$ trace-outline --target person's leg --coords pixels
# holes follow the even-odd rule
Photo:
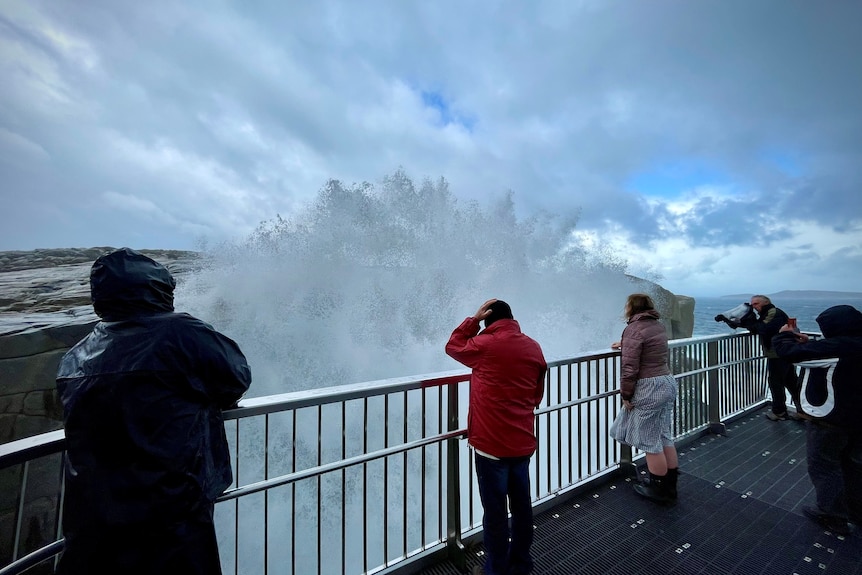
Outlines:
[[[783,358],[779,358],[781,365],[782,380],[784,387],[790,394],[793,406],[795,407],[797,412],[801,412],[800,401],[800,391],[797,371],[795,365],[791,362]]]
[[[648,471],[652,474],[659,476],[663,476],[666,475],[669,466],[664,451],[656,453],[648,453],[645,455]]]
[[[476,454],[475,459],[476,469],[480,498],[484,509],[483,522],[483,539],[486,556],[483,572],[487,575],[505,575],[508,564],[509,542],[508,510],[507,505],[508,479],[508,464],[499,460],[495,460]]]
[[[676,382],[671,376],[664,378],[655,378],[643,381],[652,381],[652,398],[654,402],[651,406],[654,415],[644,425],[644,438],[648,440],[650,447],[644,450],[650,477],[649,484],[638,483],[634,487],[635,492],[639,495],[659,503],[671,503],[675,498],[669,479],[669,463],[665,453],[669,446],[673,447],[672,434],[672,416],[677,390]],[[674,448],[670,453],[676,464],[676,453]]]
[[[773,415],[781,415],[786,413],[785,369],[784,361],[779,358],[771,358],[767,360],[767,370],[768,384],[772,399],[772,403],[771,410]]]
[[[533,562],[530,551],[533,540],[533,514],[530,487],[529,465],[530,457],[512,459],[509,471],[509,504],[512,517],[509,575],[525,575],[531,573],[533,566]]]
[[[664,447],[663,452],[666,462],[668,469],[675,469],[679,467],[678,459],[678,455],[675,446],[671,445]]]
[[[810,421],[807,424],[807,460],[809,477],[815,489],[818,509],[822,514],[837,518],[846,518],[844,479],[842,475],[842,454],[846,449],[848,442],[847,434],[838,429],[826,427]]]
[[[862,431],[858,430],[848,431],[848,442],[842,457],[842,468],[843,472],[845,500],[850,520],[858,526],[862,528]]]

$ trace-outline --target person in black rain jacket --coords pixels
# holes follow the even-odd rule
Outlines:
[[[221,410],[235,406],[250,385],[251,375],[246,359],[235,342],[188,314],[173,312],[174,279],[164,266],[131,249],[124,248],[98,258],[91,269],[90,282],[94,310],[101,319],[92,332],[65,354],[58,369],[57,387],[63,406],[67,446],[66,487],[62,521],[66,545],[59,566],[59,574],[221,574],[213,517],[214,500],[233,480]]]
[[[807,421],[807,455],[808,473],[815,489],[817,506],[802,508],[806,515],[837,533],[848,533],[847,519],[862,527],[862,418],[859,413],[862,408],[862,312],[849,305],[840,305],[827,308],[816,319],[824,338],[815,341],[802,334],[794,333],[789,326],[784,326],[772,340],[773,346],[778,355],[794,362],[830,359],[838,361],[824,362],[820,375],[809,374],[809,381],[815,381],[803,390],[804,405],[810,402],[816,405],[817,416]]]

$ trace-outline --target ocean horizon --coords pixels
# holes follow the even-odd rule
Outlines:
[[[818,315],[827,308],[837,305],[850,305],[862,311],[862,295],[853,293],[843,296],[837,294],[833,297],[823,298],[789,297],[769,296],[773,304],[787,313],[789,317],[796,317],[799,328],[803,331],[817,332],[821,331],[815,320]],[[693,336],[724,335],[740,330],[734,330],[723,322],[715,322],[714,317],[742,303],[750,300],[750,296],[725,296],[721,297],[695,297]]]

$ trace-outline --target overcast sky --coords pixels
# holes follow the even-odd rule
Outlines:
[[[195,249],[202,239],[243,238],[262,221],[298,212],[329,180],[376,183],[401,168],[414,180],[445,178],[459,202],[501,197],[511,189],[519,215],[547,212],[578,218],[574,240],[628,262],[631,273],[655,278],[674,293],[700,296],[802,289],[862,291],[862,3],[790,1],[477,1],[337,0],[249,2],[149,0],[145,2],[3,0],[0,7],[0,250],[102,246]]]

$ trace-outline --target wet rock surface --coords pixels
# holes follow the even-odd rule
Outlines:
[[[0,335],[16,333],[35,328],[93,321],[97,318],[92,311],[89,290],[89,272],[93,262],[100,256],[115,249],[111,247],[52,249],[0,252]],[[197,252],[173,250],[139,250],[144,254],[164,264],[177,278],[192,269],[198,259]]]

